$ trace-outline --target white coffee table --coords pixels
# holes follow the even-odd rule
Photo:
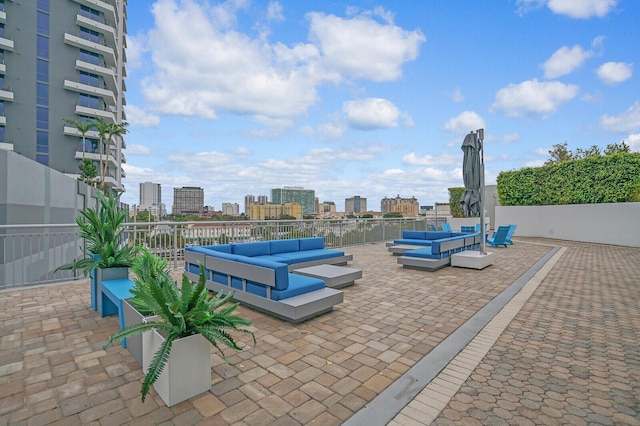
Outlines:
[[[354,281],[362,277],[362,270],[348,267],[324,264],[293,270],[292,273],[322,279],[327,287],[334,288],[342,288],[354,284]]]

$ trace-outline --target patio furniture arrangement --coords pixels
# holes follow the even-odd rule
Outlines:
[[[434,271],[451,264],[451,255],[462,251],[475,249],[479,248],[480,242],[480,234],[459,233],[425,232],[422,238],[418,239],[424,247],[418,247],[415,249],[405,251],[403,255],[396,260],[400,264],[405,268],[421,269],[423,270]],[[402,237],[415,237],[420,235],[413,234],[414,231],[404,231]],[[408,240],[416,238],[403,238],[404,244]],[[429,241],[429,246],[425,245],[426,241]],[[440,234],[449,234],[444,236]],[[388,248],[391,250],[393,246]]]
[[[343,291],[327,287],[322,279],[306,276],[291,272],[301,269],[323,264],[344,265],[353,258],[341,250],[324,249],[324,239],[320,237],[307,238],[189,247],[185,248],[185,268],[187,276],[193,280],[197,279],[200,264],[204,265],[207,279],[206,285],[211,291],[228,293],[235,290],[234,299],[248,306],[294,323],[300,322],[332,310],[333,306],[343,301]]]
[[[469,236],[469,234],[460,232],[430,231],[423,231],[403,230],[401,239],[396,239],[389,245],[389,251],[393,253],[392,247],[400,245],[419,246],[430,246],[434,240],[463,236]]]

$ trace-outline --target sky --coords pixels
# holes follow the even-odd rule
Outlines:
[[[128,3],[126,119],[128,126],[123,202],[138,204],[140,182],[161,183],[163,204],[171,211],[174,188],[188,186],[204,187],[205,203],[220,211],[222,203],[238,203],[243,212],[245,194],[270,196],[270,189],[291,186],[313,189],[320,202],[331,201],[343,212],[345,199],[358,195],[366,198],[369,210],[379,210],[383,197],[417,197],[420,206],[449,201],[448,188],[462,187],[463,137],[472,130],[485,129],[484,152],[486,185],[495,184],[499,172],[543,165],[553,145],[567,143],[570,150],[626,142],[634,152],[640,149],[640,0],[505,0],[499,1],[436,0],[370,1],[135,0]]]

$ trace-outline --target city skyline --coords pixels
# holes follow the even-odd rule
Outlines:
[[[354,1],[347,6],[330,3],[173,0],[139,0],[128,5],[127,96],[126,114],[129,124],[124,202],[136,203],[138,183],[151,180],[169,188],[198,185],[205,189],[207,205],[220,206],[224,201],[241,203],[245,194],[265,194],[269,188],[288,186],[312,187],[320,201],[334,201],[342,211],[344,199],[356,193],[368,199],[369,206],[378,206],[384,196],[416,197],[422,206],[449,200],[447,188],[462,186],[462,140],[468,131],[485,128],[486,185],[494,184],[499,172],[544,164],[554,144],[567,143],[571,151],[625,141],[635,153],[640,145],[640,81],[636,72],[640,57],[635,18],[640,15],[640,3],[626,0],[517,0],[513,2],[383,2]]]

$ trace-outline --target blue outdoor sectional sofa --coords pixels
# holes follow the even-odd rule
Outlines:
[[[320,237],[189,247],[185,248],[185,270],[190,279],[197,280],[199,272],[199,264],[204,265],[207,276],[207,287],[216,292],[222,291],[226,294],[231,291],[235,291],[234,299],[246,305],[291,322],[300,322],[329,311],[344,300],[342,291],[326,287],[324,280],[291,273],[296,269],[322,264],[344,265],[354,257],[340,250],[326,249],[324,245],[324,239]]]
[[[391,252],[393,245],[416,245],[416,249],[404,251],[403,255],[397,259],[398,264],[404,265],[402,267],[433,271],[449,265],[451,262],[450,256],[455,253],[466,250],[479,249],[481,235],[477,233],[447,232],[419,231],[404,230],[401,239],[394,240],[393,244],[389,247]]]

